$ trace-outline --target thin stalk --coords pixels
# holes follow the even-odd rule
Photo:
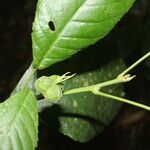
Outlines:
[[[119,97],[105,93],[99,91],[100,89],[100,88],[116,84],[120,83],[127,82],[133,79],[136,76],[130,76],[130,74],[126,74],[130,71],[137,66],[137,65],[150,56],[150,52],[148,53],[141,58],[128,68],[120,74],[119,74],[117,78],[112,80],[97,84],[85,87],[83,87],[72,89],[68,91],[64,92],[64,95],[74,94],[84,92],[92,92],[94,94],[106,97],[117,100],[122,102],[127,103],[131,105],[133,105],[144,109],[150,111],[150,107],[143,104],[142,104],[132,101]]]
[[[121,77],[128,73],[130,71],[143,61],[150,56],[150,52],[149,52],[146,54],[138,60],[124,71],[117,77]]]
[[[129,99],[126,99],[112,95],[98,91],[93,91],[93,95],[94,94],[101,96],[110,98],[116,100],[126,103],[131,105],[136,106],[143,109],[150,111],[150,107],[143,104],[128,100]]]
[[[65,92],[64,91],[64,95],[73,94],[84,92],[88,92],[93,90],[93,89],[97,88],[101,89],[100,88],[112,85],[116,84],[121,83],[123,82],[121,78],[118,78],[108,81],[93,85],[90,86],[77,88],[69,90]]]

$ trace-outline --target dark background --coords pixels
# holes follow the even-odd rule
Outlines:
[[[30,0],[1,0],[0,7],[0,79],[0,93],[1,101],[8,97],[10,93],[13,89],[21,76],[30,63],[32,58],[31,45],[31,39],[30,35],[32,30],[32,24],[34,16],[36,1]],[[81,143],[75,142],[67,137],[66,137],[61,134],[56,130],[50,129],[48,125],[40,119],[40,129],[39,140],[40,138],[38,149],[41,150],[45,150],[49,149],[54,150],[74,150],[79,149],[110,150],[150,150],[150,113],[134,107],[124,104],[124,105],[119,114],[116,118],[104,132],[90,141],[86,143]],[[134,62],[146,52],[150,50],[150,0],[137,0],[133,7],[130,10],[122,19],[106,38],[114,42],[116,46],[120,51],[120,53],[123,57],[126,64],[128,66]],[[138,76],[130,83],[126,84],[125,89],[128,98],[150,105],[150,63],[148,60],[138,66],[132,73]]]

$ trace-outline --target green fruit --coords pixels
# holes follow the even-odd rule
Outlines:
[[[45,92],[48,88],[54,84],[53,80],[50,80],[49,77],[44,76],[40,77],[40,78],[36,80],[35,85],[36,90],[40,93],[42,94],[45,93]]]
[[[58,75],[53,75],[49,77],[43,76],[36,80],[35,85],[36,90],[44,96],[44,98],[50,102],[54,103],[58,101],[62,96],[62,94],[63,84],[59,84],[60,79],[59,81],[60,78],[62,78]]]
[[[53,85],[49,87],[43,94],[43,96],[46,97],[44,98],[50,102],[55,103],[57,103],[59,101],[62,96],[62,89],[61,85]]]

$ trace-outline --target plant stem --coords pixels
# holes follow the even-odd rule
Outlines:
[[[32,62],[29,68],[28,68],[20,80],[15,88],[12,92],[11,95],[13,95],[15,93],[28,85],[29,85],[30,81],[31,82],[36,70],[34,67],[33,69]]]
[[[98,84],[93,85],[91,86],[78,88],[74,89],[64,92],[64,95],[74,94],[86,92],[92,92],[93,94],[102,96],[117,100],[122,102],[127,103],[131,105],[133,105],[144,109],[150,111],[150,107],[143,104],[142,104],[132,101],[119,97],[105,93],[99,91],[101,87],[105,87],[106,86],[115,84],[123,82],[119,79],[121,78],[116,78],[116,79],[108,81]]]
[[[124,71],[117,77],[121,77],[128,73],[130,71],[143,61],[150,56],[150,52],[149,52],[146,54],[138,60]]]
[[[98,95],[105,97],[106,97],[120,101],[131,105],[136,106],[140,108],[142,108],[146,110],[150,111],[150,107],[143,104],[142,104],[132,101],[119,97],[105,93],[98,91],[94,90],[96,91],[93,91],[93,94]]]
[[[44,99],[40,100],[38,100],[37,103],[38,108],[38,112],[43,112],[41,111],[48,107],[52,106],[54,103],[51,103]]]
[[[111,98],[119,101],[133,105],[144,109],[150,111],[150,107],[143,104],[142,104],[135,102],[119,97],[105,93],[99,91],[100,89],[100,88],[116,84],[120,83],[127,82],[133,79],[136,76],[130,76],[130,74],[126,74],[130,71],[137,66],[137,65],[150,56],[150,52],[146,54],[132,65],[120,74],[119,74],[117,78],[112,80],[97,84],[85,87],[83,87],[72,89],[68,91],[66,91],[65,90],[64,95],[74,94],[84,92],[92,92],[94,94],[102,96]]]
[[[121,78],[118,78],[108,81],[93,85],[90,86],[77,88],[69,90],[65,92],[64,91],[64,95],[73,94],[84,92],[88,92],[93,90],[93,89],[97,88],[101,89],[100,88],[112,85],[120,83],[122,83],[122,82]]]
[[[96,88],[100,89],[100,88],[113,85],[116,84],[122,83],[123,82],[127,82],[134,78],[134,76],[126,75],[127,76],[119,77],[118,77],[112,80],[107,81],[97,84],[85,87],[83,87],[72,89],[63,93],[65,94],[63,95],[72,94],[84,92],[88,92],[91,91]]]

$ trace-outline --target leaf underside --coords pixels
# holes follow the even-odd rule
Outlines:
[[[19,92],[18,92],[12,96],[4,102],[0,104],[0,150],[34,150],[37,145],[38,135],[37,126],[38,128],[38,119],[37,108],[34,94],[28,89],[23,89]]]
[[[52,0],[39,0],[37,6],[35,18],[33,26],[32,38],[33,48],[33,63],[34,67],[39,69],[43,69],[53,64],[68,58],[79,50],[88,46],[96,42],[107,34],[127,11],[131,6],[135,0],[58,0],[60,1]]]
[[[93,138],[94,136],[103,131],[114,118],[117,114],[120,108],[122,103],[106,98],[94,95],[91,93],[80,93],[82,94],[77,94],[65,96],[61,99],[60,104],[63,110],[63,115],[60,119],[60,130],[63,134],[67,135],[75,140],[82,142],[85,142]],[[117,72],[119,71],[115,69],[115,66],[112,62],[111,67],[109,66],[105,67],[105,69],[112,69],[110,73],[106,75],[103,71],[103,69],[101,69],[91,72],[86,73],[78,76],[78,75],[69,81],[66,85],[66,90],[69,89],[73,89],[71,88],[86,86],[90,85],[95,84],[111,77],[116,73],[113,72]],[[121,86],[115,86],[113,87],[109,87],[104,89],[105,92],[116,95],[120,96],[123,94],[123,90]],[[110,68],[114,66],[114,69]]]
[[[95,136],[103,131],[115,117],[117,115],[122,103],[106,98],[94,95],[90,93],[81,93],[79,94],[68,95],[63,96],[59,102],[59,106],[51,107],[50,109],[53,114],[56,110],[56,119],[59,114],[59,124],[60,130],[63,134],[67,135],[73,139],[81,142],[85,142],[91,139]],[[85,51],[83,51],[72,57],[72,58],[55,65],[48,69],[49,72],[55,74],[60,74],[60,75],[69,70],[73,73],[77,73],[77,75],[65,83],[65,91],[71,89],[89,85],[96,84],[102,82],[107,81],[114,78],[126,68],[122,60],[118,55],[118,52],[115,51],[114,41],[109,42],[111,41],[108,39],[103,40],[96,44],[90,47]],[[104,92],[115,95],[119,96],[123,96],[124,92],[121,85],[115,85],[113,86],[107,87],[100,89]],[[49,113],[48,116],[50,120],[55,117]],[[51,120],[49,123],[51,124]]]

